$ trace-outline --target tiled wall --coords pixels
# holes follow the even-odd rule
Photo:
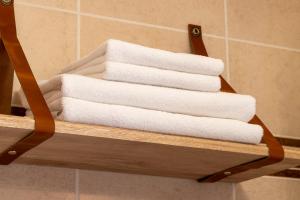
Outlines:
[[[239,92],[253,94],[257,99],[258,113],[276,135],[294,137],[300,137],[300,113],[296,111],[300,109],[300,83],[299,79],[300,73],[300,0],[253,0],[249,1],[237,0],[96,0],[15,0],[18,32],[20,39],[33,70],[38,79],[45,79],[57,73],[62,67],[84,55],[108,38],[115,38],[163,49],[181,52],[189,52],[189,46],[186,28],[188,23],[200,24],[203,28],[206,47],[210,56],[223,59],[226,64],[226,70],[223,75]],[[296,199],[298,193],[294,189],[299,186],[299,181],[274,178],[262,178],[246,182],[236,186],[222,183],[214,184],[199,184],[193,181],[173,179],[77,170],[17,165],[0,168],[0,194],[2,199],[135,199],[237,199],[241,200],[252,199],[267,199],[268,195],[265,191],[272,193],[272,199]],[[15,88],[19,88],[16,80]]]
[[[234,187],[235,192],[234,199],[239,200],[298,200],[300,196],[300,183],[299,179],[295,179],[276,177],[271,177],[267,176],[265,177],[259,178],[247,181],[240,184],[237,184],[235,188]]]

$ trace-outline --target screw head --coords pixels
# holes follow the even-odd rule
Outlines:
[[[18,153],[16,151],[12,150],[7,152],[9,153],[7,154],[12,155],[16,155]]]
[[[13,0],[1,0],[2,5],[7,6],[12,4]]]
[[[225,173],[224,171],[224,175],[229,176],[227,175],[231,175],[231,172],[230,171],[226,171]]]
[[[199,36],[201,33],[200,29],[196,27],[192,29],[192,33],[196,36]]]

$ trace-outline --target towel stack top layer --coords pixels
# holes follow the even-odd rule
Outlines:
[[[224,64],[222,60],[202,56],[183,53],[176,53],[168,51],[147,47],[118,40],[110,39],[95,50],[87,56],[75,63],[66,68],[61,72],[64,73],[83,65],[89,61],[94,58],[98,58],[104,56],[106,61],[112,61],[152,67],[169,70],[191,73],[206,75],[217,76],[223,72],[224,68]]]

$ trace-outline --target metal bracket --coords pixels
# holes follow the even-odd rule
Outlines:
[[[13,66],[27,99],[35,120],[35,130],[0,154],[0,164],[5,165],[9,164],[26,152],[53,136],[55,129],[55,125],[54,120],[50,112],[31,70],[28,62],[17,37],[14,10],[14,4],[12,0],[1,0],[0,9],[0,42],[2,39],[3,44],[0,48],[2,48],[0,52],[6,52],[9,59],[8,60],[10,63],[6,66],[4,65],[0,67],[8,67]],[[0,91],[0,93],[6,93],[4,92]]]
[[[242,165],[235,166],[202,178],[198,179],[199,182],[215,182],[225,178],[229,176],[247,171],[252,169],[256,169],[282,161],[284,158],[284,151],[282,146],[272,134],[262,121],[255,115],[253,119],[249,123],[261,125],[264,131],[263,141],[266,145],[268,149],[269,155],[253,161],[241,164]],[[202,37],[201,26],[189,24],[188,27],[190,43],[192,53],[204,56],[208,56]],[[234,89],[228,84],[224,78],[220,77],[221,79],[222,91],[233,93],[236,93]]]

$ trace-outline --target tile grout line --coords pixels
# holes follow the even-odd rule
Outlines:
[[[80,171],[79,169],[75,169],[75,200],[80,200]]]
[[[77,0],[76,11],[76,46],[76,57],[78,61],[80,59],[81,41],[81,18],[80,13],[81,7],[80,9],[81,3],[81,1],[79,0]],[[77,169],[75,171],[75,200],[80,200],[80,171],[81,170]]]
[[[39,5],[31,3],[21,2],[17,2],[14,4],[19,5],[21,5],[30,7],[42,9],[50,11],[54,11],[66,13],[71,14],[77,14],[77,12],[76,11],[60,8],[59,8],[48,6]]]
[[[152,24],[141,22],[129,20],[113,17],[106,16],[89,13],[83,12],[80,14],[83,16],[95,18],[100,19],[113,21],[130,24],[142,26],[151,28],[155,28],[158,29],[171,31],[183,33],[187,33],[188,31],[186,30],[175,28],[164,26]],[[222,38],[223,40],[223,37],[215,35],[207,34],[205,35],[209,37]]]
[[[30,3],[23,2],[19,2],[15,4],[17,4],[25,6],[43,9],[51,11],[63,12],[71,14],[78,14],[82,16],[92,17],[95,18],[99,19],[115,21],[124,23],[137,25],[147,27],[159,29],[163,30],[167,30],[176,32],[187,33],[188,31],[186,30],[175,28],[164,26],[146,23],[134,21],[118,18],[105,16],[88,13],[82,12],[78,13],[77,11],[74,11],[66,9],[57,8],[48,6],[38,5]],[[225,37],[212,34],[203,33],[203,36],[208,37],[219,39],[225,39],[223,38]]]
[[[100,19],[113,21],[130,24],[137,25],[145,27],[154,28],[162,30],[166,30],[171,31],[183,33],[188,33],[188,31],[186,30],[175,28],[164,26],[152,24],[141,22],[129,20],[118,18],[106,16],[99,15],[83,12],[79,13],[83,16],[95,18]],[[203,33],[203,36],[208,37],[219,39],[225,39],[223,38],[225,37],[212,34]]]
[[[80,0],[77,0],[77,11],[76,15],[77,19],[76,34],[77,34],[76,39],[76,56],[78,61],[80,59],[81,45],[81,31],[80,33],[81,29],[81,23],[80,8],[81,10],[80,5]]]
[[[188,33],[188,31],[186,30],[175,28],[164,26],[152,24],[141,22],[129,20],[118,18],[106,16],[99,15],[83,12],[79,13],[83,16],[90,17],[98,19],[108,20],[113,21],[130,24],[137,25],[145,27],[153,28],[162,30],[166,30],[171,31],[183,33]],[[208,37],[219,39],[225,39],[223,38],[225,37],[212,34],[203,33],[203,36]]]
[[[289,51],[300,53],[300,49],[292,48],[287,47],[278,45],[269,44],[261,42],[257,42],[248,40],[241,39],[228,37],[228,40],[231,41],[243,43],[250,44],[252,45],[265,47],[277,49]]]
[[[231,183],[232,189],[232,200],[236,200],[236,183]]]
[[[148,27],[160,29],[173,31],[178,32],[187,33],[187,31],[185,30],[174,28],[163,26],[151,24],[143,23],[144,22],[139,22],[117,18],[104,16],[87,13],[79,13],[79,15],[80,15],[97,18],[100,19],[116,21],[125,23],[138,25]],[[278,45],[274,45],[265,43],[250,41],[241,39],[233,38],[228,37],[228,41],[234,41],[244,43],[246,43],[258,46],[268,47],[285,50],[290,51],[300,52],[300,49],[291,48]],[[46,6],[32,4],[30,3],[18,2],[17,4],[33,7],[38,8],[55,11],[64,12],[72,14],[78,14],[78,12],[72,11],[70,10],[57,8]],[[206,33],[202,34],[207,37],[215,38],[220,39],[225,39],[224,37],[212,34],[204,34]]]
[[[158,25],[128,20],[118,18],[99,15],[87,13],[80,13],[80,15],[84,16],[97,18],[100,19],[116,21],[129,24],[133,24],[141,26],[154,28],[163,30],[167,30],[176,32],[187,33],[187,30]],[[269,43],[258,42],[242,39],[228,37],[228,41],[233,41],[237,42],[250,44],[252,45],[266,47],[295,52],[300,52],[300,49],[294,48],[290,48],[285,46],[268,44]],[[57,8],[49,6],[36,5],[31,3],[22,2],[18,2],[14,4],[22,5],[30,7],[38,8],[52,11],[65,12],[63,13],[76,14],[77,16],[78,12],[76,11],[69,10],[67,9]],[[203,36],[212,38],[221,39],[225,39],[225,37],[217,35],[211,34],[203,33]]]
[[[225,37],[225,41],[224,39],[225,45],[225,54],[227,55],[225,55],[227,71],[226,72],[226,78],[229,83],[230,83],[230,72],[229,55],[229,48],[228,31],[228,15],[227,4],[227,0],[224,0],[224,21]]]

